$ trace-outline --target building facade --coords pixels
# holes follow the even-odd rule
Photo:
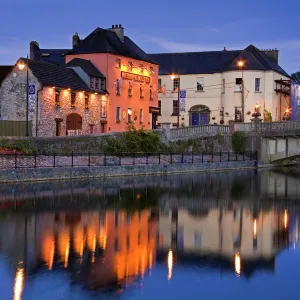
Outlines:
[[[45,61],[61,65],[65,63],[68,65],[73,59],[81,59],[88,60],[93,63],[96,67],[106,77],[106,86],[109,96],[107,108],[107,132],[120,132],[126,130],[128,123],[134,123],[137,128],[151,129],[156,127],[157,119],[159,114],[158,101],[158,65],[141,49],[129,38],[124,33],[124,28],[120,25],[114,25],[109,29],[96,28],[90,35],[83,39],[80,38],[76,32],[73,38],[73,49],[40,49],[37,42],[31,42],[30,47],[30,57],[35,60]],[[89,83],[92,87],[95,84],[92,77]]]
[[[161,109],[161,115],[158,119],[158,123],[171,123],[173,127],[182,126],[193,126],[203,124],[227,124],[232,120],[236,122],[249,122],[252,117],[256,103],[260,106],[260,111],[263,119],[265,110],[271,113],[273,121],[278,121],[282,119],[285,110],[289,105],[289,98],[276,93],[276,80],[289,80],[289,76],[278,64],[278,50],[261,51],[252,45],[243,50],[233,51],[228,50],[207,52],[153,54],[149,56],[160,64],[159,79],[159,87],[162,87],[159,94],[159,105]]]

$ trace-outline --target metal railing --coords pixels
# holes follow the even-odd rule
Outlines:
[[[148,165],[158,165],[181,164],[190,163],[188,164],[201,163],[230,162],[235,161],[257,161],[257,152],[247,151],[239,153],[231,152],[209,152],[163,153],[122,153],[118,154],[100,153],[89,153],[85,154],[79,153],[73,153],[66,154],[60,153],[56,153],[44,155],[35,153],[31,154],[0,154],[0,169],[40,168],[77,167],[117,166]]]

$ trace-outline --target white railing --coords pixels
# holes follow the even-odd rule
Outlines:
[[[219,134],[229,134],[230,132],[230,126],[226,125],[201,125],[199,126],[191,126],[187,127],[177,128],[170,129],[170,135],[171,139],[183,138],[188,137],[210,136]]]
[[[82,130],[68,130],[67,132],[68,136],[75,136],[82,135]]]

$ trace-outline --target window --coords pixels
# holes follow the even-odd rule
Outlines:
[[[201,248],[201,244],[202,236],[201,232],[195,232],[194,237],[194,241],[195,249],[199,249]]]
[[[179,111],[178,102],[178,100],[173,100],[173,115],[178,115]]]
[[[128,108],[128,123],[131,123],[132,121],[132,108]]]
[[[160,116],[161,114],[161,104],[162,106],[161,100],[158,100],[158,106],[160,109]]]
[[[99,78],[95,78],[95,89],[99,89]]]
[[[121,68],[121,59],[117,58],[116,61],[116,68],[122,69]]]
[[[121,121],[121,109],[122,108],[118,107],[116,109],[116,121],[119,122]]]
[[[60,93],[61,92],[57,91],[55,93],[55,104],[56,106],[60,106]]]
[[[144,94],[143,87],[144,86],[140,85],[140,98],[144,98]]]
[[[241,78],[236,78],[236,82],[235,91],[237,92],[241,92],[242,90],[242,83],[243,79]]]
[[[118,79],[116,82],[116,95],[119,96],[120,94],[120,83]]]
[[[139,122],[142,123],[143,121],[143,109],[140,109],[139,112]]]
[[[133,84],[129,83],[128,93],[128,97],[132,97],[132,85]]]
[[[222,120],[224,117],[224,107],[221,107],[220,112],[220,116]]]
[[[255,78],[255,92],[260,92],[260,80],[262,79],[258,78]]]
[[[159,77],[158,82],[158,91],[161,92],[160,90],[162,85],[162,81]]]
[[[204,89],[204,77],[197,77],[197,91],[203,91]]]
[[[89,109],[89,96],[87,93],[85,96],[85,109]]]
[[[153,93],[152,86],[150,86],[150,92],[149,96],[150,100],[153,100]]]
[[[106,83],[105,79],[102,79],[101,82],[101,90],[105,90],[106,88]]]
[[[133,63],[131,62],[128,63],[129,71],[132,71],[133,67]]]
[[[180,86],[180,78],[174,78],[173,83],[173,91],[178,91],[178,90]]]
[[[94,77],[90,77],[90,88],[94,88]]]
[[[240,107],[236,107],[235,110],[235,122],[242,122],[242,108]]]
[[[76,99],[76,93],[72,92],[71,95],[71,107],[75,107]]]
[[[225,79],[222,79],[222,93],[225,93]]]

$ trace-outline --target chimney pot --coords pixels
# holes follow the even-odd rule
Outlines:
[[[76,31],[72,38],[72,46],[73,48],[79,45],[80,43],[80,38],[77,32]]]
[[[114,29],[114,25],[112,25],[112,29]]]
[[[226,47],[225,46],[223,51],[227,51]]]
[[[120,42],[124,42],[124,29],[121,24],[117,25],[116,23],[116,25],[112,25],[112,28],[110,30],[114,32],[115,32],[115,33],[119,38],[122,41]]]
[[[118,28],[118,25],[116,23],[115,28]]]
[[[119,24],[119,28],[122,28],[122,26],[123,25]]]

